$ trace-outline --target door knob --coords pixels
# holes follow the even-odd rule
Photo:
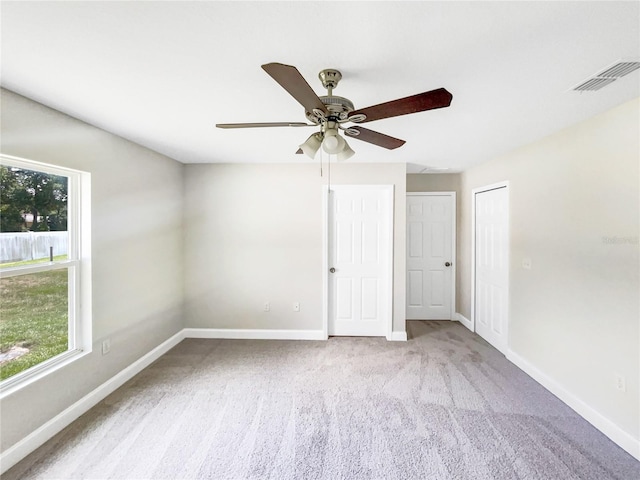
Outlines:
[[[445,266],[448,267],[452,266],[451,265],[451,263],[449,262],[445,262]]]
[[[329,273],[335,273],[336,269],[332,267],[331,267],[329,271],[331,272]]]

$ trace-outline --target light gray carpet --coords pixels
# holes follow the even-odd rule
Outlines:
[[[409,322],[410,341],[404,343],[375,338],[333,338],[326,342],[223,340],[186,340],[6,473],[2,479],[305,479],[506,479],[556,480],[585,479],[640,479],[640,464],[502,356],[478,336],[454,322]]]

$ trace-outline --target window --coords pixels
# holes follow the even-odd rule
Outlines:
[[[0,154],[0,391],[4,393],[41,376],[91,351],[89,229],[89,174]]]

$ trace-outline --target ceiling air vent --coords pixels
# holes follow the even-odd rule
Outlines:
[[[615,81],[615,78],[592,78],[573,88],[573,90],[578,91],[593,91],[598,90],[611,83]]]
[[[640,68],[640,62],[618,62],[597,75],[597,77],[614,78],[620,78],[637,69]]]
[[[636,61],[618,61],[592,77],[582,82],[573,88],[574,91],[596,91],[612,83],[617,79],[622,77],[640,68],[640,62]]]

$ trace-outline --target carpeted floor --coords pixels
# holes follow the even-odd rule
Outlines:
[[[49,479],[350,479],[428,479],[627,480],[640,478],[640,464],[506,359],[482,339],[455,322],[409,322],[409,342],[389,342],[380,338],[332,338],[326,342],[187,339],[1,477],[5,480]]]

